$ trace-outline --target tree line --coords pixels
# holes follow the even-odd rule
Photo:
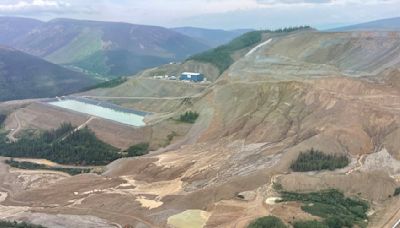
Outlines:
[[[312,29],[312,27],[307,25],[305,25],[301,26],[287,27],[276,29],[277,30],[273,30],[270,32],[281,33],[291,32],[298,31]]]
[[[71,168],[55,167],[51,167],[46,165],[23,161],[23,162],[16,161],[12,158],[9,160],[7,160],[4,162],[12,167],[20,169],[35,170],[47,170],[63,172],[67,173],[73,176],[74,175],[82,174],[83,173],[87,173],[91,172],[91,168]]]

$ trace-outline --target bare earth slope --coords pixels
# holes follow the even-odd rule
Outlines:
[[[301,219],[316,219],[303,211],[298,203],[271,203],[271,197],[278,196],[272,187],[272,183],[280,183],[284,189],[301,192],[321,189],[336,188],[352,196],[356,195],[368,201],[373,208],[368,219],[370,227],[391,227],[397,221],[399,198],[390,196],[399,185],[400,169],[400,146],[398,140],[400,136],[400,91],[398,86],[400,51],[399,33],[322,33],[306,31],[275,37],[238,60],[212,85],[198,92],[190,102],[182,102],[177,106],[175,114],[190,108],[200,113],[198,121],[192,126],[185,138],[170,146],[170,150],[162,150],[140,158],[118,160],[108,165],[106,172],[101,175],[86,174],[67,178],[39,188],[28,188],[16,191],[15,173],[5,172],[0,176],[10,181],[3,184],[4,191],[10,193],[3,203],[4,207],[26,206],[29,213],[38,213],[94,216],[99,219],[122,225],[130,224],[136,227],[182,227],[197,224],[201,227],[245,227],[255,218],[267,215],[279,216],[286,223]],[[352,159],[350,166],[339,170],[303,173],[292,172],[289,167],[299,152],[313,147],[332,154],[344,154]],[[142,103],[132,102],[133,107],[144,107]],[[33,216],[25,216],[26,220],[32,220]],[[129,80],[122,88],[134,82]],[[113,94],[115,90],[102,92]],[[182,89],[186,97],[188,90]]]

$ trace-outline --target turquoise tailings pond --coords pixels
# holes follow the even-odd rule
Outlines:
[[[88,114],[93,116],[102,118],[133,126],[138,127],[145,126],[144,118],[147,113],[128,109],[126,109],[110,103],[94,100],[83,98],[70,98],[68,97],[63,99],[49,101],[48,104],[67,109],[82,113]]]

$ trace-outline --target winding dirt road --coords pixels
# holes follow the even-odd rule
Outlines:
[[[15,113],[13,114],[15,121],[16,119],[17,126],[16,128],[12,130],[10,134],[9,133],[8,138],[11,139],[9,140],[13,142],[17,141],[17,138],[15,138],[15,135],[19,132],[21,128],[21,124],[19,119],[17,115],[17,113]]]
[[[252,49],[245,55],[246,57],[252,54],[262,47],[271,42],[273,40],[271,39],[268,40],[258,45]]]
[[[93,116],[91,116],[87,121],[80,125],[71,132],[63,137],[61,140],[62,141],[63,141],[69,136],[75,132],[82,129],[84,127],[88,124],[93,120],[97,118]]]
[[[381,228],[399,228],[400,226],[400,207],[389,219]]]
[[[355,167],[346,172],[346,175],[348,175],[354,172],[355,171],[359,170],[361,169],[363,165],[363,162],[364,158],[368,155],[364,154],[362,155],[357,159],[357,163]]]

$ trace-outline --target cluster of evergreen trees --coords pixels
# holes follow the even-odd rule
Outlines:
[[[322,222],[299,222],[296,227],[326,227],[330,228],[349,227],[365,227],[366,225],[367,213],[369,206],[367,202],[357,198],[348,198],[344,196],[344,194],[334,189],[328,190],[317,192],[305,193],[281,192],[282,202],[292,201],[303,202],[302,210],[312,215],[320,217],[324,219]],[[303,226],[312,224],[316,226]]]
[[[292,224],[294,228],[331,228],[354,227],[366,227],[367,213],[369,206],[366,201],[356,198],[345,197],[343,193],[335,189],[324,190],[324,191],[305,193],[299,193],[283,191],[280,191],[281,195],[281,200],[278,202],[289,202],[294,201],[302,203],[301,209],[310,214],[322,218],[321,222],[313,220],[309,221],[296,221]],[[265,216],[258,219],[249,224],[248,228],[283,228],[288,227],[279,218],[272,216]]]
[[[290,27],[281,28],[271,31],[277,33],[282,33],[291,32],[305,30],[311,29],[312,27],[305,25],[304,26],[300,26]]]
[[[74,130],[74,127],[69,123],[62,123],[59,128],[52,130],[50,130],[43,132],[41,137],[46,143],[50,143],[57,140],[57,139],[61,139],[64,135],[65,136]]]
[[[134,145],[130,147],[127,149],[128,157],[135,157],[144,155],[149,153],[149,143],[140,143],[135,145]]]
[[[181,115],[180,116],[179,120],[182,122],[189,123],[194,123],[197,119],[199,117],[199,113],[190,111],[188,111]]]
[[[400,187],[397,187],[395,190],[393,195],[396,196],[400,195]]]
[[[316,150],[312,149],[306,152],[301,152],[297,159],[292,163],[291,168],[293,171],[300,172],[314,171],[325,170],[333,170],[338,168],[342,168],[346,167],[349,163],[349,158],[343,155],[341,156],[324,154],[323,152]]]
[[[10,157],[21,157],[42,158],[63,164],[82,165],[104,165],[121,157],[117,149],[97,139],[95,135],[90,129],[86,128],[74,131],[74,127],[69,124],[62,124],[58,129],[47,131],[36,137],[23,137],[16,142],[7,142],[5,135],[2,135],[0,139],[0,155]]]

